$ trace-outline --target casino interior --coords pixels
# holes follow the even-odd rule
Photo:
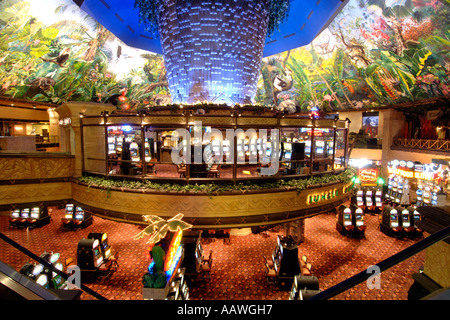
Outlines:
[[[212,1],[138,0],[61,0],[60,7],[45,1],[10,0],[0,3],[0,169],[0,298],[20,300],[449,300],[450,214],[450,159],[448,27],[450,6],[446,1],[292,0],[216,0]]]

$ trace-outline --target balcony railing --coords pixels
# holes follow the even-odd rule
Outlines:
[[[429,150],[433,151],[448,152],[450,149],[450,140],[439,140],[417,139],[394,139],[393,142],[392,147],[400,148],[417,149]]]

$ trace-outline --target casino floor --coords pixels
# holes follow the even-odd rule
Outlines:
[[[106,232],[113,252],[119,251],[119,269],[108,279],[85,285],[110,300],[142,300],[142,278],[149,264],[147,239],[133,240],[133,236],[143,229],[139,226],[117,222],[95,217],[93,224],[84,229],[73,231],[63,231],[61,220],[65,210],[54,208],[51,223],[43,227],[30,230],[28,237],[26,229],[9,229],[8,216],[0,216],[0,231],[39,256],[43,251],[60,253],[62,261],[70,257],[76,259],[76,249],[79,240],[87,237],[90,232]],[[210,279],[204,279],[189,288],[190,300],[289,300],[289,293],[266,281],[263,256],[271,256],[281,229],[274,228],[266,233],[239,235],[231,235],[229,244],[220,239],[211,242],[201,241],[205,253],[213,250],[214,261]],[[329,213],[306,219],[304,240],[299,246],[299,258],[305,254],[312,265],[311,271],[319,280],[320,289],[324,290],[356,274],[406,248],[419,240],[393,238],[385,235],[379,229],[378,216],[366,215],[365,220],[367,227],[365,238],[358,239],[346,237],[336,231],[336,218],[334,213]],[[406,300],[409,288],[413,283],[412,274],[418,272],[424,262],[425,252],[423,251],[382,273],[380,289],[369,290],[365,282],[333,298],[337,300]],[[0,240],[0,259],[18,270],[30,258]],[[81,300],[90,300],[95,298],[83,292]]]

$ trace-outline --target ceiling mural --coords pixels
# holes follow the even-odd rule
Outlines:
[[[325,112],[376,107],[446,95],[449,89],[450,50],[450,4],[448,0],[351,0],[328,27],[309,45],[264,58],[261,63],[261,71],[255,103],[276,107],[287,112],[308,112],[311,107],[318,106]],[[160,55],[127,46],[69,0],[2,0],[0,4],[0,95],[58,104],[71,101],[119,102],[118,106],[124,110],[134,110],[158,104],[171,103],[163,60]]]

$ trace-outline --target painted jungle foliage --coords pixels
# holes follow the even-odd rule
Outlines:
[[[313,106],[319,106],[324,111],[333,111],[357,108],[370,108],[438,96],[448,95],[450,63],[450,0],[351,0],[344,9],[327,28],[309,45],[263,59],[255,102],[289,112],[306,112]],[[70,100],[106,102],[118,102],[118,108],[129,110],[170,102],[162,56],[128,47],[81,10],[71,0],[0,0],[0,95],[60,104]]]

